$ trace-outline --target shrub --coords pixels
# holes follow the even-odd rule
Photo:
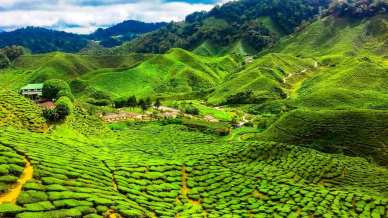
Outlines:
[[[85,81],[77,79],[72,81],[71,80],[70,85],[71,89],[73,93],[79,93],[83,92],[87,89],[88,85]]]
[[[57,110],[59,106],[63,106],[69,113],[70,115],[72,112],[74,107],[72,102],[69,97],[64,96],[62,97],[61,97],[55,102],[57,107]]]
[[[193,115],[199,115],[199,109],[194,106],[190,104],[186,104],[188,105],[185,105],[184,110],[185,113]]]
[[[112,102],[110,100],[106,99],[97,99],[89,98],[87,101],[87,103],[97,106],[106,106],[111,105]]]
[[[122,108],[127,106],[127,102],[129,101],[123,98],[118,98],[120,99],[116,99],[115,98],[114,103],[115,108]]]
[[[68,90],[61,90],[57,93],[57,97],[58,99],[62,97],[67,97],[72,101],[74,101],[74,97],[72,93]]]
[[[130,96],[127,101],[127,106],[132,107],[133,108],[137,106],[137,100],[135,96]]]
[[[51,122],[55,122],[64,120],[65,118],[73,112],[74,107],[72,101],[66,96],[61,96],[56,102],[56,108],[54,109],[47,109],[43,111],[43,115],[46,119],[47,120]]]
[[[0,214],[15,214],[20,212],[24,210],[24,209],[19,206],[9,203],[2,203],[4,204],[0,204]]]
[[[62,92],[62,94],[69,93],[71,93],[71,90],[69,86],[65,81],[56,79],[51,79],[53,80],[48,80],[44,82],[43,89],[43,97],[50,99],[55,99],[59,98],[58,94],[61,90]]]
[[[158,98],[157,98],[154,104],[154,106],[158,109],[161,105],[161,100]]]

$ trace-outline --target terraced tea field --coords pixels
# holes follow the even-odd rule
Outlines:
[[[0,89],[0,127],[8,126],[21,127],[29,129],[35,131],[43,132],[47,129],[46,122],[41,116],[42,110],[31,101],[23,97],[17,93],[11,91]]]
[[[2,153],[1,166],[1,191],[7,194],[7,189],[12,186],[21,175],[28,160],[33,168],[33,177],[25,184],[15,204],[9,203],[0,204],[0,213],[2,217],[34,218],[39,217],[101,217],[116,214],[116,217],[310,217],[386,217],[388,209],[388,174],[387,169],[371,164],[364,159],[324,153],[308,148],[277,143],[252,141],[248,142],[233,142],[217,136],[191,131],[180,125],[165,125],[156,122],[130,125],[123,129],[114,131],[98,143],[47,134],[36,133],[10,128],[2,128],[0,132],[0,149]]]

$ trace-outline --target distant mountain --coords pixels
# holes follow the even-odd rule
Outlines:
[[[186,17],[184,22],[169,24],[159,30],[133,40],[123,46],[123,50],[139,52],[163,53],[172,48],[177,47],[192,50],[206,43],[214,47],[227,47],[238,42],[242,45],[248,45],[254,50],[258,51],[267,46],[275,43],[283,35],[292,33],[298,27],[305,22],[319,15],[321,11],[327,9],[332,1],[330,0],[294,0],[284,1],[262,0],[242,0],[238,1],[232,1],[221,6],[217,6],[208,12],[196,12]]]
[[[146,23],[138,21],[132,20],[128,20],[108,28],[104,29],[101,28],[92,34],[89,35],[89,38],[98,41],[100,41],[100,45],[107,47],[112,47],[120,45],[124,42],[131,40],[136,37],[142,34],[156,30],[167,25],[168,24],[163,22],[159,23]]]
[[[25,27],[27,28],[18,29],[14,31],[8,32],[4,32],[0,33],[0,47],[4,47],[12,45],[19,45],[24,47],[30,50],[34,53],[42,53],[54,51],[76,52],[85,47],[88,43],[87,39],[83,36],[75,34],[52,30],[36,27]]]
[[[126,41],[128,41],[142,34],[153,31],[166,25],[166,23],[146,23],[138,21],[129,20],[105,29],[99,29],[95,32],[89,35],[82,35],[53,30],[37,27],[28,27],[8,32],[4,32],[0,29],[0,48],[12,45],[19,45],[28,49],[33,53],[43,53],[55,51],[60,51],[72,53],[78,52],[85,47],[92,41],[98,41],[99,44],[104,47],[111,47],[119,45]]]

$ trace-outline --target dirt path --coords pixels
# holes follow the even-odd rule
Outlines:
[[[183,166],[181,172],[182,175],[181,180],[182,185],[181,188],[181,193],[183,198],[188,199],[189,202],[194,205],[200,205],[200,201],[193,200],[188,197],[187,195],[190,190],[187,185],[188,175],[187,171],[185,166]]]
[[[24,170],[20,178],[18,180],[16,185],[14,186],[7,192],[0,196],[0,204],[8,202],[12,203],[16,203],[17,198],[21,192],[22,190],[23,185],[28,181],[33,178],[33,168],[30,162],[26,157],[23,158],[26,163]]]

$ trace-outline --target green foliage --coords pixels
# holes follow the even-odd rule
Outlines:
[[[11,127],[29,129],[35,131],[43,132],[47,127],[44,120],[42,116],[42,109],[29,100],[15,92],[3,90],[0,89],[0,125],[2,128],[7,127]]]
[[[63,107],[67,113],[67,115],[71,114],[73,112],[74,108],[74,106],[71,100],[71,99],[66,96],[64,96],[60,97],[55,103],[58,110],[59,107]]]
[[[71,115],[73,113],[74,107],[73,103],[72,103],[71,99],[66,96],[61,96],[55,103],[56,107],[53,109],[47,109],[43,111],[43,115],[46,119],[47,120],[54,123],[56,122],[65,120],[67,116]]]
[[[158,109],[161,105],[162,103],[161,104],[161,99],[159,98],[157,98],[154,104],[154,107]]]
[[[142,99],[140,99],[138,103],[138,106],[141,108],[143,112],[147,110],[151,106],[147,100],[146,98],[146,100]]]
[[[199,115],[199,109],[196,107],[191,103],[183,103],[185,104],[181,104],[179,107],[181,110],[188,114],[195,115]]]
[[[6,54],[5,54],[2,52],[0,52],[0,69],[6,68],[10,65],[10,61]]]
[[[127,101],[127,106],[132,108],[136,107],[138,103],[137,102],[137,98],[134,96],[130,96]]]
[[[52,79],[52,80],[45,81],[43,87],[43,97],[50,99],[58,99],[63,96],[66,96],[72,98],[71,91],[70,87],[65,81],[56,79]]]
[[[334,2],[329,9],[327,13],[336,15],[337,16],[346,16],[359,18],[370,17],[375,15],[378,13],[384,13],[387,11],[388,7],[388,2],[387,2],[383,0],[375,0],[365,1],[357,0],[353,1],[347,0],[346,1],[342,1]]]
[[[19,46],[11,45],[13,46],[8,46],[1,49],[0,50],[2,52],[7,56],[11,63],[12,62],[14,61],[25,53],[25,51],[23,47]]]
[[[128,102],[128,100],[124,98],[118,98],[120,99],[116,99],[114,100],[114,104],[115,108],[122,108],[127,106]]]
[[[278,31],[272,32],[273,28],[267,28],[266,24],[259,21],[263,16],[269,17],[283,32],[290,33],[303,22],[310,19],[319,14],[321,8],[328,8],[330,1],[325,0],[321,1],[288,1],[284,2],[267,0],[254,0],[252,1],[235,1],[227,3],[221,6],[217,6],[208,12],[197,12],[191,15],[187,16],[186,21],[182,23],[171,23],[159,30],[133,40],[122,46],[119,50],[126,50],[124,51],[163,53],[172,48],[176,48],[193,49],[205,42],[210,42],[218,46],[224,46],[232,44],[240,40],[250,44],[253,49],[260,50],[278,40]]]
[[[383,144],[387,144],[388,140],[384,124],[388,118],[388,114],[384,111],[368,110],[322,110],[318,111],[298,110],[286,114],[263,133],[263,137],[269,140],[289,143],[294,144],[305,144],[327,152],[334,152],[360,156],[373,157],[375,161],[386,166],[386,161],[385,152],[380,152],[388,148]]]

